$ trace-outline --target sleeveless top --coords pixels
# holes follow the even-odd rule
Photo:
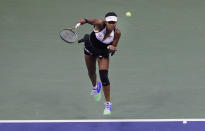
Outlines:
[[[104,40],[103,40],[106,33],[106,28],[103,29],[103,30],[99,32],[95,32],[95,30],[94,30],[96,38],[104,44],[108,44],[112,43],[112,42],[114,39],[114,30],[112,31],[108,37]]]
[[[92,44],[95,48],[106,49],[107,49],[107,46],[112,44],[112,43],[114,39],[115,30],[112,31],[108,37],[104,40],[103,40],[106,33],[106,26],[104,29],[98,32],[99,31],[93,30],[93,31],[90,36],[90,39]]]

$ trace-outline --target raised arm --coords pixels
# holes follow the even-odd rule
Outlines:
[[[103,28],[104,24],[104,21],[99,19],[89,18],[82,18],[84,19],[80,19],[78,22],[78,23],[82,23],[80,24],[82,25],[87,23],[93,25],[98,28],[100,29]]]

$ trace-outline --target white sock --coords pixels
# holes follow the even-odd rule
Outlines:
[[[95,87],[92,88],[96,89],[97,87],[97,82]]]
[[[109,101],[104,102],[107,104],[108,102],[110,105],[113,104]]]

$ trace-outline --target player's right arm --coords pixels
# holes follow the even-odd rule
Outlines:
[[[81,19],[77,22],[83,24],[88,23],[95,26],[97,29],[101,29],[104,28],[104,21],[99,19],[89,18],[85,19],[87,18],[82,18],[84,19]]]

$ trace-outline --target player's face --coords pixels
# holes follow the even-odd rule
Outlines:
[[[114,30],[116,28],[117,22],[113,21],[109,21],[107,22],[106,23],[106,29],[112,31],[110,30]]]

